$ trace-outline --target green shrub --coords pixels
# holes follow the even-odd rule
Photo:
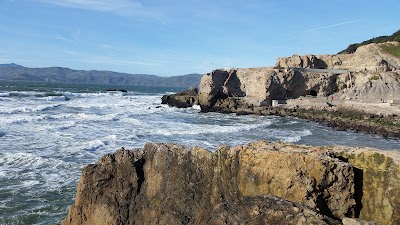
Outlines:
[[[389,36],[382,36],[373,38],[362,42],[349,45],[345,50],[343,50],[337,54],[350,53],[354,53],[358,47],[372,43],[382,43],[390,41],[400,41],[400,30],[398,30],[398,31]],[[400,57],[400,56],[396,56],[399,57]],[[392,54],[391,52],[390,54]]]
[[[373,75],[370,79],[371,80],[378,80],[381,78],[377,75]]]
[[[400,58],[400,48],[399,46],[391,45],[385,45],[383,46],[382,47],[383,51],[385,51],[385,52],[390,54],[396,57]]]

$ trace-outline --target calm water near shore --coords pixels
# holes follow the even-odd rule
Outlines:
[[[190,146],[200,146],[213,151],[219,144],[232,145],[244,144],[257,140],[279,141],[311,145],[340,145],[370,147],[385,149],[400,149],[400,140],[386,140],[376,136],[347,132],[335,131],[328,127],[298,119],[273,117],[250,116],[240,116],[212,113],[200,113],[196,108],[179,109],[161,105],[161,96],[166,93],[181,91],[179,88],[123,87],[100,85],[64,84],[12,82],[0,81],[0,224],[49,224],[56,223],[66,216],[68,206],[73,203],[77,183],[82,169],[86,164],[95,162],[104,154],[113,152],[122,147],[129,149],[140,148],[147,142],[172,142]],[[107,89],[125,89],[129,92],[106,92]]]

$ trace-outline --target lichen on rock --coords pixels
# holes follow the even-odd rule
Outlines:
[[[374,150],[339,147],[315,147],[259,141],[245,146],[221,146],[214,152],[199,148],[189,148],[174,144],[148,143],[143,149],[127,150],[122,149],[113,154],[104,155],[96,164],[85,166],[78,184],[75,204],[70,207],[67,218],[63,221],[62,225],[83,224],[269,224],[341,224],[340,220],[349,217],[375,221],[379,224],[395,224],[399,222],[399,202],[397,196],[400,186],[398,182],[399,156],[397,152],[389,154]]]

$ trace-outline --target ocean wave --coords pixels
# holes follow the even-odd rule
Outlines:
[[[171,123],[164,123],[164,125],[160,125],[157,129],[152,129],[148,131],[150,134],[157,135],[169,136],[174,135],[188,135],[207,134],[230,133],[248,131],[263,127],[267,127],[271,125],[273,121],[266,120],[261,123],[257,124],[240,124],[227,126],[217,125],[213,125],[207,124],[197,125],[186,123],[177,122]]]
[[[305,130],[298,132],[290,132],[291,134],[288,133],[288,135],[284,137],[280,137],[279,139],[283,142],[293,143],[298,142],[304,137],[312,135],[312,132],[310,130],[306,129]]]
[[[201,109],[200,105],[193,105],[192,108],[196,110],[201,110]]]
[[[52,105],[46,105],[38,106],[34,106],[26,107],[28,106],[14,108],[10,110],[9,111],[8,113],[12,114],[23,113],[38,112],[47,111],[58,107],[62,105],[58,104],[54,104]]]
[[[40,167],[44,165],[49,164],[48,160],[43,158],[43,157],[38,156],[31,153],[19,152],[15,152],[17,153],[4,153],[0,158],[0,165],[9,167],[22,168],[27,168],[27,167],[31,168],[36,167],[34,168]]]
[[[97,150],[103,147],[111,144],[116,142],[117,138],[117,136],[115,135],[111,135],[104,137],[104,138],[92,140],[87,142],[82,145],[84,146],[83,150],[87,151],[91,151],[92,152]]]

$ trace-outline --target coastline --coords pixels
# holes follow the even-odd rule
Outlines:
[[[326,125],[340,131],[346,130],[371,134],[378,135],[384,138],[389,138],[400,139],[400,119],[399,115],[395,113],[391,114],[386,114],[380,113],[379,109],[375,108],[375,111],[370,112],[366,112],[359,107],[357,108],[341,104],[331,107],[324,106],[320,104],[314,104],[309,101],[305,105],[297,104],[300,101],[307,101],[306,96],[286,102],[289,103],[275,107],[269,106],[253,106],[242,103],[240,99],[236,98],[229,98],[217,100],[216,104],[210,108],[201,108],[202,113],[212,112],[225,113],[234,113],[239,116],[251,114],[263,116],[267,116],[294,117]],[[193,94],[189,95],[185,95],[186,92],[175,94],[163,96],[162,104],[167,104],[172,107],[176,107],[183,108],[192,107],[198,103],[197,96]],[[307,98],[310,99],[316,99],[314,98]]]

